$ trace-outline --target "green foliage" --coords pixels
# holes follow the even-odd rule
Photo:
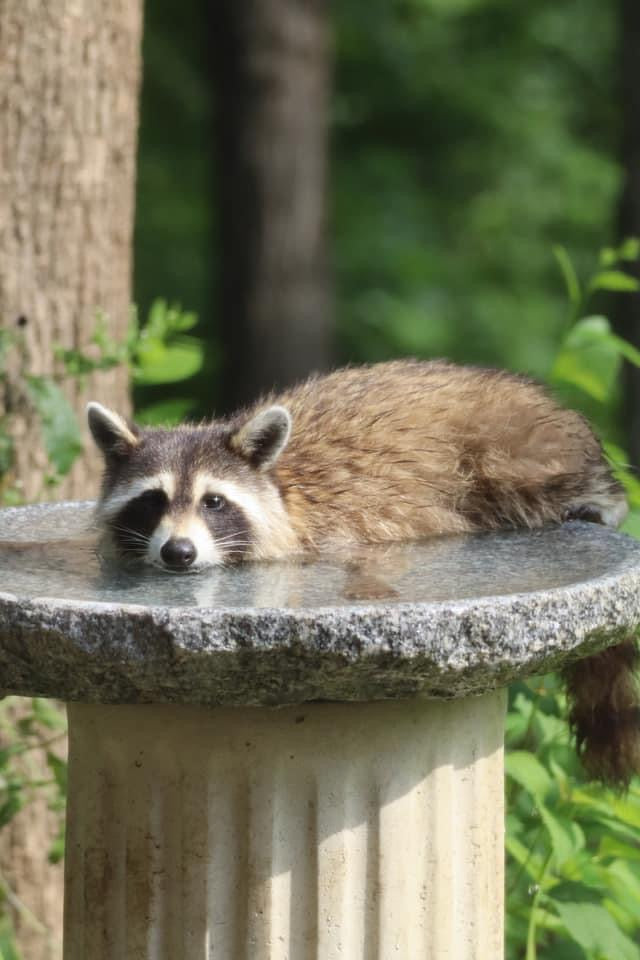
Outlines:
[[[5,918],[0,921],[0,960],[22,960],[16,949],[14,943],[14,938],[10,925]]]
[[[515,685],[511,690],[507,726],[507,959],[516,960],[640,960],[640,782],[635,779],[626,797],[585,781],[566,725],[567,703],[558,679],[554,676]],[[640,253],[640,244],[633,237],[616,249],[603,250],[599,269],[588,283],[582,283],[565,249],[554,251],[565,281],[571,320],[548,376],[552,387],[563,399],[589,415],[605,441],[614,425],[620,367],[624,359],[640,367],[640,353],[612,332],[606,317],[589,315],[589,299],[602,289],[615,292],[639,289],[636,282],[621,267]],[[612,441],[604,444],[617,476],[625,485],[631,508],[624,529],[633,535],[640,534],[640,482],[627,466],[624,451]]]
[[[38,376],[25,372],[18,387],[24,399],[38,414],[43,442],[51,469],[44,479],[46,484],[54,484],[69,471],[83,448],[78,418],[64,391],[64,384],[72,379],[82,382],[89,374],[124,364],[128,366],[134,383],[149,385],[177,384],[190,379],[202,368],[205,347],[201,340],[188,333],[197,323],[196,315],[158,298],[152,303],[146,323],[140,327],[136,311],[132,309],[130,326],[125,342],[117,343],[108,336],[106,318],[99,314],[87,351],[57,348],[56,357],[60,365],[58,377]],[[20,501],[18,491],[7,482],[13,462],[13,444],[7,417],[0,419],[0,499],[6,504]],[[176,396],[169,400],[150,405],[140,411],[141,423],[175,423],[184,418],[192,408],[193,401],[187,397]],[[5,376],[3,356],[16,342],[17,336],[0,331],[0,386]]]
[[[547,251],[562,238],[582,272],[596,249],[610,233],[620,187],[619,143],[620,103],[615,91],[617,6],[600,0],[531,0],[526,5],[498,0],[343,0],[332,6],[333,60],[329,216],[340,361],[380,360],[404,354],[486,363],[546,376],[563,328],[563,293]],[[225,147],[212,100],[215,83],[207,48],[208,24],[203,5],[187,1],[177,22],[170,0],[158,0],[147,7],[135,246],[135,299],[145,310],[160,289],[195,306],[202,320],[198,332],[216,352],[220,328],[234,320],[220,315],[216,293],[216,266],[219,262],[219,203],[215,191],[215,152]],[[215,398],[216,380],[207,369],[193,383],[196,410],[208,413]],[[138,386],[135,405],[159,400]]]
[[[511,689],[507,728],[507,896],[507,960],[562,960],[572,956],[590,960],[640,960],[640,838],[640,785],[635,781],[625,798],[583,779],[566,724],[567,704],[557,677],[550,677],[516,685]]]
[[[169,306],[165,300],[156,299],[151,306],[147,322],[139,332],[135,324],[130,342],[130,361],[134,384],[153,385],[172,383],[188,379],[198,373],[202,366],[204,354],[202,341],[185,333],[197,324],[197,316],[191,312],[182,312],[178,306]]]
[[[67,791],[66,776],[66,763],[57,752],[59,746],[63,754],[66,735],[66,722],[64,712],[52,702],[36,698],[31,700],[30,709],[25,709],[25,702],[21,698],[7,697],[0,703],[0,828],[4,826],[37,795],[45,797],[48,807],[57,816],[58,830],[48,855],[50,861],[55,864],[62,859],[64,848],[64,817]],[[6,880],[0,874],[0,960],[20,960],[15,948],[8,906],[20,914],[24,923],[38,929],[46,940],[47,931],[29,909],[10,888]],[[43,766],[50,772],[43,776]]]
[[[28,396],[39,416],[45,448],[50,462],[61,477],[67,473],[82,450],[82,445],[76,415],[60,386],[49,378],[29,375],[25,378]]]
[[[616,162],[618,107],[613,89],[616,6],[596,0],[535,0],[525,5],[498,0],[371,0],[364,15],[359,0],[345,0],[334,7],[336,27],[336,71],[332,152],[332,213],[339,329],[344,358],[374,360],[405,353],[506,366],[545,378],[563,328],[563,295],[547,251],[563,237],[582,273],[610,225],[618,194],[620,170]]]

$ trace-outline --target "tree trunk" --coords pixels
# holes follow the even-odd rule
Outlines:
[[[325,243],[329,93],[329,46],[328,7],[324,0],[221,0],[212,11],[217,66],[221,269],[221,332],[225,346],[224,405],[229,408],[330,364],[333,334]]]
[[[621,97],[623,124],[622,159],[625,177],[619,212],[619,235],[621,239],[630,236],[640,236],[640,86],[638,82],[638,52],[640,48],[640,4],[635,0],[620,0],[620,31]],[[636,465],[640,465],[640,369],[625,363],[625,422],[628,433],[627,441],[630,461]],[[621,335],[640,348],[640,293],[617,294],[615,308],[615,325]],[[640,280],[640,263],[636,262],[633,269],[636,277]]]
[[[15,443],[14,478],[27,501],[41,495],[46,464],[37,416],[27,407],[21,373],[55,374],[54,346],[86,349],[101,310],[108,318],[108,333],[114,338],[122,338],[128,323],[129,307],[142,0],[0,0],[0,326],[18,335],[19,345],[8,357],[6,390],[0,392],[0,415],[6,414]],[[62,868],[47,864],[52,824],[43,798],[33,803],[0,831],[0,870],[14,905],[26,905],[13,911],[20,952],[26,960],[52,960],[60,955],[62,900]],[[128,406],[127,372],[123,368],[65,384],[65,392],[79,414],[89,396],[126,410]],[[96,493],[100,459],[90,451],[53,492],[57,496],[88,498]],[[42,756],[41,777],[50,779]]]
[[[55,371],[54,346],[86,347],[96,326],[98,311],[106,313],[111,336],[120,338],[128,328],[141,22],[141,0],[0,0],[0,324],[19,333],[22,343],[9,365],[9,385],[0,404],[9,415],[16,450],[16,474],[25,500],[42,494],[42,475],[47,466],[36,417],[21,401],[18,373],[25,370],[39,375]],[[89,397],[128,407],[127,373],[123,368],[91,376],[86,384],[70,383],[65,388],[74,408],[80,412]],[[90,450],[55,491],[56,496],[87,498],[96,492],[99,460]]]

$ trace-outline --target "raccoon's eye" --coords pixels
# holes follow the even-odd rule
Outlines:
[[[221,495],[205,495],[202,499],[202,504],[205,509],[215,511],[221,511],[226,505],[226,500]]]

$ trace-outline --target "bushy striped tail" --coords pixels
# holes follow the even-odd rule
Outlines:
[[[632,776],[640,772],[640,692],[635,672],[640,660],[636,637],[630,637],[621,643],[577,662],[564,670],[570,705],[569,721],[575,736],[578,752],[588,776],[619,789],[626,789]]]

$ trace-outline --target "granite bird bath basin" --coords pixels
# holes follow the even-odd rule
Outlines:
[[[56,697],[69,703],[70,751],[65,908],[65,960],[339,960],[444,960],[499,960],[503,936],[503,756],[504,687],[513,679],[552,669],[610,644],[640,623],[640,544],[605,528],[577,523],[530,533],[514,532],[387,546],[304,562],[257,564],[181,576],[112,570],[96,557],[90,504],[59,504],[0,511],[0,688],[5,693]]]

